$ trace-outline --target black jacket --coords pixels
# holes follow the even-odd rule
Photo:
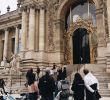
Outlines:
[[[53,78],[54,77],[52,77],[48,75],[45,75],[39,79],[38,87],[39,87],[40,94],[43,96],[52,96],[54,91],[55,91],[55,82]]]
[[[84,85],[84,81],[80,82],[77,83],[73,82],[72,87],[73,88],[71,88],[74,93],[73,96],[74,96],[74,100],[84,100],[84,92],[85,86]]]

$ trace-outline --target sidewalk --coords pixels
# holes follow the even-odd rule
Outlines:
[[[110,97],[103,97],[99,100],[110,100]],[[69,97],[69,100],[75,100],[71,97]]]
[[[103,97],[99,100],[110,100],[110,97]]]

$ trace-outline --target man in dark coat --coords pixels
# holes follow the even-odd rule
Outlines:
[[[55,90],[55,82],[53,78],[53,76],[52,78],[49,74],[49,70],[47,70],[45,75],[40,78],[39,80],[39,84],[38,85],[41,97],[41,100],[53,100],[53,93]]]

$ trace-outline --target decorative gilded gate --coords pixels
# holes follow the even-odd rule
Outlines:
[[[96,62],[97,52],[97,39],[96,32],[97,34],[96,30],[96,26],[95,28],[90,20],[84,20],[80,18],[79,18],[75,21],[77,22],[72,22],[70,25],[70,26],[66,32],[64,34],[65,43],[64,41],[65,47],[65,51],[64,58],[65,64],[73,64],[73,59],[74,59],[72,55],[73,55],[72,44],[71,46],[72,42],[72,36],[73,36],[76,29],[81,28],[85,28],[86,29],[88,34],[89,34],[89,39],[90,53],[90,63],[95,63]]]

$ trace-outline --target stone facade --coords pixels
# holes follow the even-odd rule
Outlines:
[[[70,45],[72,37],[71,36],[75,29],[82,27],[87,29],[88,33],[90,33],[89,37],[90,41],[94,38],[93,34],[96,33],[97,39],[97,45],[93,45],[93,44],[94,43],[90,42],[90,51],[91,63],[97,63],[106,64],[107,66],[107,71],[109,71],[110,65],[110,43],[109,39],[110,35],[110,11],[109,13],[110,7],[109,8],[110,2],[110,0],[88,0],[95,5],[96,9],[95,13],[96,15],[96,21],[97,23],[95,28],[92,24],[92,23],[82,20],[81,20],[74,26],[75,22],[71,24],[68,30],[65,30],[65,18],[67,11],[70,7],[72,5],[76,4],[76,0],[18,0],[18,7],[15,11],[9,12],[3,15],[0,15],[0,60],[2,61],[5,57],[9,59],[10,61],[11,53],[12,52],[16,54],[17,53],[21,56],[22,62],[25,65],[29,66],[46,65],[54,63],[60,64],[73,64],[72,59],[75,59],[72,57],[72,47],[68,45]],[[13,50],[14,47],[14,52]]]

